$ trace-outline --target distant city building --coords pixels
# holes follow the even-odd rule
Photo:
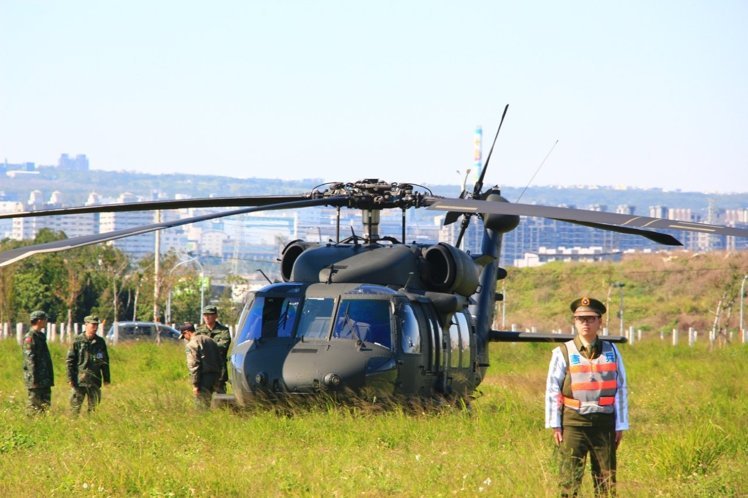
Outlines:
[[[58,167],[63,170],[72,171],[89,171],[89,161],[86,155],[82,154],[76,155],[74,159],[67,154],[62,154],[58,161]]]
[[[536,252],[526,253],[523,258],[514,261],[514,266],[519,267],[535,267],[553,261],[578,262],[615,261],[620,261],[622,255],[621,251],[605,252],[602,247],[576,247],[570,248],[560,247],[553,249],[541,247]]]
[[[17,163],[8,163],[6,158],[0,165],[0,173],[2,173],[9,177],[14,177],[20,173],[27,173],[36,174],[36,167],[35,163],[31,162]]]

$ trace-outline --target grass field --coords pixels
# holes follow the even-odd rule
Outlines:
[[[20,347],[12,340],[0,341],[0,475],[0,496],[340,496],[555,496],[554,454],[549,431],[543,428],[543,390],[551,345],[492,345],[492,367],[471,410],[445,408],[427,413],[410,413],[399,410],[380,411],[364,408],[319,407],[280,415],[269,410],[197,412],[193,407],[181,346],[144,344],[122,345],[110,349],[113,384],[104,390],[102,404],[95,414],[70,417],[64,371],[64,348],[51,344],[57,382],[49,415],[29,419],[25,412],[26,392],[22,384]],[[670,347],[656,339],[622,347],[629,376],[632,430],[625,436],[619,451],[619,496],[748,496],[748,347],[738,344],[708,352],[706,345]],[[584,481],[584,495],[592,494],[589,473]]]

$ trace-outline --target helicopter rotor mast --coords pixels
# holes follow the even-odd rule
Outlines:
[[[334,184],[325,191],[320,193],[321,197],[347,197],[346,207],[360,209],[362,213],[362,221],[365,232],[364,239],[369,243],[375,243],[381,239],[379,229],[381,210],[398,208],[402,210],[402,242],[405,242],[405,210],[411,207],[417,207],[424,206],[426,198],[423,193],[415,191],[413,185],[407,184],[388,183],[377,179],[367,179],[352,183],[340,183]],[[337,221],[337,229],[339,233],[340,217]]]

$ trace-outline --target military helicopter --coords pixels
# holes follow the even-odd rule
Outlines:
[[[503,297],[496,292],[497,282],[508,275],[498,264],[504,234],[517,227],[521,216],[540,216],[600,229],[642,236],[665,245],[681,245],[675,237],[657,230],[682,230],[746,237],[748,230],[621,214],[513,203],[503,198],[498,187],[483,188],[484,176],[494,145],[472,191],[464,190],[457,199],[434,196],[427,188],[408,183],[389,183],[376,179],[327,184],[301,195],[173,200],[15,213],[1,217],[12,217],[202,207],[243,207],[233,210],[14,249],[0,254],[1,267],[37,253],[53,252],[216,218],[252,212],[322,206],[337,207],[337,239],[326,243],[297,240],[286,244],[279,257],[282,281],[270,284],[256,292],[243,308],[229,357],[230,376],[237,403],[245,406],[257,399],[285,399],[307,395],[355,396],[370,399],[468,399],[483,379],[489,366],[488,343],[497,341],[522,342],[567,341],[572,335],[511,332],[492,329],[495,305]],[[414,207],[448,212],[444,223],[453,223],[463,216],[457,245],[406,243],[406,211]],[[484,231],[480,254],[470,254],[458,247],[472,216],[481,217]],[[380,211],[399,208],[402,212],[401,238],[379,235]],[[361,209],[364,233],[340,237],[340,209]],[[605,336],[606,340],[623,342],[623,337]]]

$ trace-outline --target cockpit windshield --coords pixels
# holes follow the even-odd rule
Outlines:
[[[239,343],[248,340],[255,340],[260,338],[281,337],[291,337],[300,299],[299,297],[287,297],[257,296],[253,302],[248,313],[239,337]]]
[[[366,343],[374,343],[391,349],[392,343],[390,321],[390,304],[388,300],[353,299],[343,299],[339,307],[332,338],[360,340]]]
[[[298,328],[297,337],[327,339],[329,332],[334,303],[333,298],[307,298],[304,302]]]

